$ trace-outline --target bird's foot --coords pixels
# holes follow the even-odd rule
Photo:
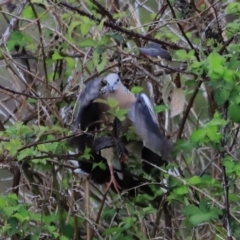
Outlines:
[[[114,187],[118,194],[119,193],[120,193],[121,188],[117,182],[115,177],[114,174],[112,166],[109,167],[110,169],[111,176],[110,181],[107,186],[107,190],[111,187],[112,183]]]

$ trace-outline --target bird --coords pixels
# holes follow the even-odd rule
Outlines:
[[[122,131],[122,125],[120,120],[116,117],[115,118],[113,124],[113,135],[111,136],[105,136],[99,137],[93,141],[93,150],[96,151],[102,151],[106,158],[109,159],[108,162],[113,164],[109,164],[110,173],[111,177],[110,179],[109,186],[110,187],[112,183],[117,191],[121,188],[117,181],[116,180],[114,173],[113,167],[119,171],[117,173],[120,180],[123,180],[123,175],[122,173],[123,167],[120,162],[124,162],[127,163],[128,157],[128,151],[123,143],[121,139]]]
[[[138,48],[140,52],[141,53],[146,56],[152,58],[152,57],[156,58],[158,57],[165,60],[171,61],[172,59],[172,58],[168,51],[164,49],[161,45],[153,42],[150,43],[144,47]]]
[[[127,110],[127,119],[123,122],[125,132],[129,125],[133,125],[135,127],[137,135],[139,135],[143,142],[143,145],[152,151],[166,158],[168,157],[172,149],[172,145],[169,140],[167,140],[161,131],[157,118],[155,114],[150,100],[144,93],[136,94],[131,93],[123,84],[118,74],[116,73],[110,73],[104,78],[97,78],[88,82],[80,98],[80,108],[75,122],[74,131],[80,131],[80,135],[72,137],[69,142],[71,146],[78,148],[79,152],[84,152],[85,147],[90,145],[92,147],[94,140],[94,136],[90,133],[101,128],[101,123],[104,119],[105,115],[109,108],[106,104],[95,100],[100,99],[106,100],[110,98],[117,100],[119,108]],[[113,159],[107,159],[110,171],[111,171],[111,178],[110,182],[116,183],[113,172],[112,163]]]

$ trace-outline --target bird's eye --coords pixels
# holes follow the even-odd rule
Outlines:
[[[119,80],[121,79],[117,79],[117,82],[121,81]]]
[[[104,78],[101,82],[102,86],[106,86],[107,84],[107,82]]]

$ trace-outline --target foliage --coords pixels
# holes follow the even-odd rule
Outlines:
[[[4,194],[5,185],[0,186],[1,193],[0,198],[0,235],[5,238],[22,239],[80,239],[86,234],[88,239],[119,239],[123,240],[140,239],[231,239],[240,237],[239,196],[240,172],[239,155],[240,92],[239,53],[240,55],[239,28],[240,3],[233,1],[183,1],[177,0],[155,1],[131,1],[136,4],[126,4],[122,1],[97,1],[93,0],[77,1],[60,1],[7,1],[1,5],[0,78],[0,167],[8,170],[13,178],[12,187]],[[144,186],[134,187],[133,191],[125,190],[118,194],[103,185],[98,185],[77,175],[77,167],[69,160],[92,162],[92,151],[87,147],[83,153],[75,153],[68,147],[68,141],[72,135],[81,133],[72,133],[74,121],[78,106],[78,96],[84,88],[84,83],[96,77],[105,75],[110,72],[119,72],[123,83],[135,94],[146,92],[155,104],[154,110],[165,133],[174,143],[174,150],[168,165],[159,167],[154,164],[152,173],[148,174],[143,171],[144,161],[140,161],[139,149],[130,149],[128,168],[133,175],[145,180]],[[150,42],[158,43],[171,54],[173,61],[167,61],[139,54],[138,48],[146,46]],[[119,107],[116,100],[110,98],[106,100],[95,100],[109,106],[108,114],[123,121],[127,116],[127,110]],[[131,126],[124,135],[130,141],[136,143],[139,139]],[[92,170],[100,169],[104,172],[108,170],[107,164],[101,161],[92,165]],[[104,136],[110,133],[108,125],[103,127],[103,131],[94,134]],[[179,174],[173,173],[172,168],[178,168]]]

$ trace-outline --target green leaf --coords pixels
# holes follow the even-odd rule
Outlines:
[[[92,24],[85,23],[80,25],[80,29],[82,36],[83,36],[87,35],[92,27]]]
[[[225,81],[233,81],[234,79],[235,74],[234,71],[230,70],[231,69],[226,69],[223,74],[223,76],[222,76]]]
[[[192,133],[191,137],[191,141],[195,142],[200,143],[204,142],[206,135],[207,134],[206,129],[199,129],[197,130],[196,130]]]
[[[108,101],[100,98],[97,98],[92,102],[96,103],[94,102],[98,103],[102,103],[108,105]]]
[[[190,216],[197,213],[201,213],[200,209],[198,207],[191,205],[189,205],[185,207],[183,211],[184,215],[189,216]]]
[[[63,59],[63,58],[58,51],[54,51],[54,55],[53,53],[52,58],[54,60],[59,60]]]
[[[12,157],[14,157],[17,153],[19,149],[23,146],[21,140],[16,138],[17,139],[11,139],[9,143],[7,142],[2,143],[4,149],[9,151],[9,155]]]
[[[18,161],[22,160],[27,157],[32,156],[33,156],[34,152],[35,153],[37,152],[31,148],[27,148],[23,150],[18,153],[17,158]]]
[[[159,113],[164,111],[168,109],[169,109],[169,107],[165,105],[158,105],[154,107],[154,111],[155,113]]]
[[[118,110],[117,110],[115,115],[118,119],[119,118],[120,121],[124,121],[126,119],[126,115],[128,111],[128,109],[122,109],[118,108]]]
[[[13,216],[19,220],[19,222],[22,222],[27,221],[28,222],[29,221],[29,217],[24,217],[20,214],[18,212],[12,215]]]
[[[113,98],[109,97],[107,99],[108,104],[110,108],[114,108],[118,106],[119,105],[119,101]]]
[[[98,167],[103,170],[106,170],[107,167],[105,163],[101,162],[99,163],[94,163],[92,169],[96,169],[94,168]]]
[[[46,225],[47,229],[50,233],[53,233],[56,229],[56,227],[51,225]]]
[[[86,159],[90,159],[91,157],[91,153],[90,155],[91,149],[89,148],[85,148],[84,153],[81,157],[82,158]]]
[[[146,214],[152,213],[156,213],[158,211],[153,207],[150,206],[148,207],[143,208],[143,212]]]
[[[176,56],[178,60],[183,61],[185,61],[186,60],[188,55],[186,51],[187,50],[177,50],[176,52]]]
[[[139,86],[134,86],[133,88],[132,86],[131,92],[135,94],[140,93],[143,91],[143,88]]]
[[[196,185],[202,183],[202,181],[200,177],[198,176],[194,176],[189,179],[188,180],[189,183],[193,185]]]
[[[213,69],[211,68],[222,66],[225,62],[225,58],[216,52],[212,52],[208,57],[207,59],[210,65],[209,68]],[[216,68],[215,71],[217,71]]]
[[[7,46],[11,52],[14,48],[16,44],[17,45],[21,47],[25,46],[26,42],[25,40],[25,36],[22,32],[18,31],[13,31],[10,36],[9,40],[7,42]]]
[[[60,236],[60,240],[69,240],[69,238],[64,236]]]
[[[64,59],[65,59],[67,63],[69,68],[72,69],[75,67],[75,63],[74,59],[69,57],[65,57]]]
[[[214,113],[214,117],[209,123],[208,121],[207,126],[213,126],[211,125],[219,126],[223,126],[227,124],[227,121],[221,118],[218,112],[216,112]]]
[[[35,15],[33,11],[31,6],[26,6],[22,12],[22,16],[27,19],[34,19],[35,17]]]
[[[235,201],[236,203],[239,199],[238,195],[233,193],[229,193],[229,200],[234,203]]]
[[[74,29],[75,28],[80,25],[82,25],[82,22],[78,21],[74,21],[76,22],[72,22],[68,27],[68,36],[71,40],[72,36],[72,32]]]
[[[231,121],[238,123],[240,123],[240,105],[238,104],[231,104],[228,109],[228,115]]]
[[[227,13],[229,14],[240,13],[240,3],[238,2],[231,2],[233,3],[229,3],[227,7]]]
[[[80,40],[80,43],[77,45],[80,47],[92,47],[97,45],[97,41],[96,41],[92,38],[87,38],[83,40]]]
[[[104,19],[103,17],[100,23],[97,27],[98,30],[101,31],[102,31],[103,27],[104,27],[104,23],[107,19],[106,16]]]
[[[218,130],[217,126],[211,125],[212,126],[208,126],[207,129],[207,135],[212,142],[218,143],[220,141],[221,137],[221,135],[218,131]]]
[[[179,187],[175,189],[174,188],[174,193],[178,195],[184,195],[188,193],[188,189],[187,186],[183,186]]]
[[[113,233],[122,232],[122,228],[120,227],[114,227],[104,230],[104,235],[109,235]]]
[[[215,100],[218,105],[222,105],[228,100],[230,95],[230,91],[225,88],[222,88],[224,89],[219,90],[217,94],[214,94],[214,96]]]
[[[209,213],[200,213],[196,214],[190,217],[189,220],[192,224],[194,226],[196,226],[201,223],[208,222],[211,218],[211,214]]]
[[[101,60],[96,66],[97,71],[100,72],[104,69],[107,64],[107,59],[105,54],[101,55]]]
[[[37,99],[33,98],[29,98],[31,97],[27,98],[26,102],[29,103],[34,103],[32,104],[37,103]]]

